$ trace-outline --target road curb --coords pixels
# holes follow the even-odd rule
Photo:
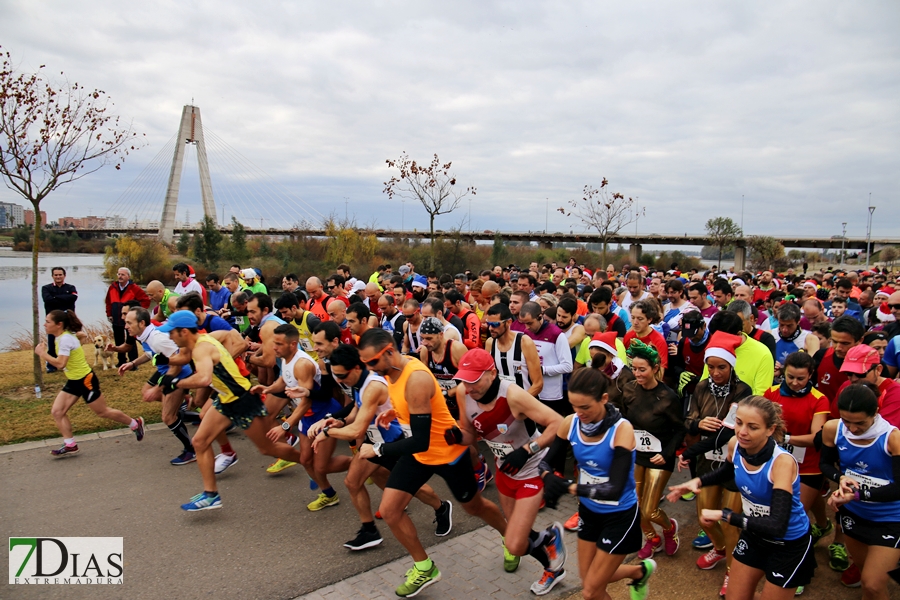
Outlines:
[[[63,439],[58,437],[42,440],[38,440],[0,446],[0,455],[23,451],[38,449],[49,447],[57,447],[63,443]],[[130,435],[133,433],[128,427],[105,431],[78,435],[77,438],[78,443],[87,442]],[[145,425],[145,431],[155,431],[166,430],[169,428],[163,423]]]

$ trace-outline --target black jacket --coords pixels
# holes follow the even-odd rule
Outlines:
[[[76,302],[78,298],[75,286],[65,283],[61,286],[57,286],[53,283],[42,286],[42,297],[46,314],[53,310],[74,310]]]

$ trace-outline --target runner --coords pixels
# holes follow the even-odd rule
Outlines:
[[[402,353],[408,355],[416,355],[419,351],[421,340],[418,329],[423,319],[421,314],[419,301],[412,299],[406,299],[402,305],[402,310],[404,321],[402,325],[403,331]]]
[[[455,390],[457,403],[465,407],[460,412],[459,427],[453,427],[447,433],[447,442],[471,446],[479,439],[484,439],[494,454],[500,503],[507,520],[504,542],[504,570],[511,573],[517,570],[522,555],[530,554],[543,566],[544,572],[540,580],[531,585],[531,591],[537,595],[547,594],[565,575],[564,566],[566,555],[562,526],[557,522],[539,533],[532,528],[542,501],[543,482],[540,477],[539,465],[546,455],[546,448],[555,440],[562,421],[561,416],[538,401],[515,384],[499,377],[492,357],[483,349],[471,349],[463,357],[454,377],[462,383]],[[543,435],[536,431],[535,424],[543,427]]]
[[[133,419],[121,411],[107,406],[100,387],[98,377],[92,371],[86,360],[81,343],[77,336],[84,326],[72,310],[51,310],[45,318],[44,327],[46,334],[55,336],[56,354],[55,358],[48,353],[46,343],[42,342],[35,346],[34,353],[48,364],[65,372],[67,382],[55,399],[51,410],[51,414],[65,442],[59,449],[51,450],[51,456],[58,457],[70,456],[79,452],[67,413],[80,397],[97,416],[128,425],[135,434],[138,442],[144,438],[144,421],[142,417]]]
[[[376,416],[392,409],[386,379],[368,370],[359,359],[359,351],[354,347],[342,344],[330,354],[330,363],[333,376],[352,397],[353,402],[330,417],[317,422],[309,428],[308,435],[313,440],[312,447],[317,454],[321,445],[331,439],[340,439],[354,444],[364,437],[363,445],[397,441],[406,435],[396,418],[385,427],[379,427],[376,423]],[[384,457],[362,458],[357,454],[351,459],[345,482],[361,521],[361,527],[354,539],[345,543],[344,547],[357,552],[380,544],[383,540],[375,524],[371,507],[371,501],[365,483],[369,477],[383,490],[389,473],[397,461]],[[442,501],[426,483],[416,492],[415,497],[435,510],[436,536],[443,537],[450,533],[452,526],[452,504],[448,501]]]
[[[630,311],[631,306],[638,301],[644,300],[650,297],[650,293],[644,289],[645,287],[644,280],[639,272],[632,271],[626,276],[625,285],[627,291],[622,294],[618,300],[618,304],[623,308]]]
[[[401,312],[397,307],[395,297],[391,294],[383,294],[378,301],[378,307],[381,312],[380,327],[393,335],[395,345],[398,349],[402,348],[403,342],[403,325],[405,318]]]
[[[127,371],[136,370],[139,365],[150,362],[156,369],[142,388],[142,398],[145,402],[162,401],[162,419],[172,433],[183,446],[183,452],[169,462],[173,465],[178,466],[195,462],[195,452],[185,425],[178,413],[184,399],[184,390],[175,390],[169,394],[164,394],[159,386],[163,376],[169,374],[174,377],[183,378],[192,374],[188,366],[181,366],[170,369],[169,358],[178,353],[178,348],[168,336],[157,329],[151,322],[150,312],[139,307],[130,309],[125,318],[125,326],[131,336],[141,343],[144,353],[135,360],[124,364],[117,370],[120,377]]]
[[[816,567],[809,521],[800,501],[800,483],[796,461],[775,442],[782,437],[784,429],[780,406],[762,397],[752,396],[739,402],[735,418],[735,438],[728,443],[727,463],[715,471],[670,488],[668,500],[675,501],[688,490],[697,493],[705,486],[719,484],[733,478],[741,493],[743,509],[741,514],[728,509],[702,511],[701,524],[708,528],[720,521],[742,529],[735,551],[728,593],[728,600],[749,600],[753,598],[760,578],[766,578],[761,597],[774,600],[792,598],[797,588],[808,585]]]
[[[410,426],[411,436],[394,442],[362,446],[359,454],[363,458],[381,456],[397,459],[397,467],[391,472],[381,501],[380,512],[396,537],[411,555],[416,564],[407,572],[407,581],[395,590],[399,597],[411,597],[440,579],[440,571],[427,554],[417,536],[415,527],[404,510],[415,493],[435,474],[444,478],[453,495],[468,513],[479,517],[505,536],[506,522],[497,505],[484,499],[477,489],[473,470],[465,449],[447,444],[443,433],[456,425],[446,406],[439,384],[422,363],[402,355],[394,348],[392,335],[381,329],[373,329],[365,333],[359,344],[361,360],[376,373],[388,377],[389,393],[394,408],[379,415],[378,424],[384,426],[396,417],[401,424]]]
[[[299,453],[287,444],[270,442],[266,435],[268,420],[265,406],[258,397],[250,393],[250,383],[239,371],[233,359],[224,346],[208,334],[199,334],[196,316],[189,311],[176,311],[158,330],[163,333],[169,333],[170,337],[178,346],[189,350],[194,364],[194,374],[184,379],[164,377],[162,381],[164,395],[171,393],[176,389],[193,389],[211,387],[218,393],[211,401],[212,409],[205,407],[203,418],[193,440],[197,460],[205,490],[182,505],[182,509],[189,512],[222,508],[221,499],[217,489],[215,470],[215,460],[211,447],[212,441],[232,424],[241,428],[263,454],[297,462],[301,459]]]
[[[887,599],[889,571],[895,570],[900,559],[900,461],[900,432],[878,415],[878,398],[867,385],[853,384],[845,389],[838,398],[839,420],[830,420],[823,428],[821,465],[822,473],[840,486],[829,499],[829,505],[836,510],[846,536],[846,543],[855,562],[861,569],[861,584],[864,589],[862,598]]]
[[[664,336],[652,326],[660,317],[657,303],[651,300],[641,300],[634,303],[631,307],[631,314],[632,328],[625,334],[624,343],[627,351],[633,340],[639,340],[645,344],[655,346],[660,360],[660,371],[663,375],[668,365],[669,350]]]
[[[256,367],[258,382],[262,385],[271,385],[279,375],[279,371],[275,354],[273,333],[276,327],[286,323],[273,313],[274,307],[271,299],[267,294],[258,292],[252,295],[247,304],[247,315],[252,326],[258,330],[258,340],[251,342],[250,349],[247,359],[248,367]],[[269,413],[274,415],[278,413]]]
[[[623,415],[633,425],[637,454],[635,472],[636,489],[641,511],[641,524],[646,540],[638,555],[642,559],[651,558],[655,552],[664,549],[667,555],[673,556],[679,548],[678,523],[659,508],[659,503],[675,465],[676,457],[675,453],[682,443],[685,434],[684,415],[681,401],[673,391],[661,381],[659,355],[656,349],[635,339],[627,350],[635,380],[626,385],[623,400]],[[662,527],[664,542],[656,533],[653,523]]]
[[[294,325],[298,329],[300,348],[314,359],[318,360],[312,338],[312,333],[321,321],[309,311],[302,308],[296,293],[283,293],[275,303],[275,307],[283,320]],[[303,290],[299,290],[299,294],[303,294]]]
[[[632,579],[629,591],[632,600],[644,600],[649,592],[648,581],[657,566],[652,559],[645,559],[638,565],[622,565],[625,555],[641,549],[642,537],[639,523],[639,509],[634,476],[635,436],[631,425],[607,399],[608,378],[595,369],[583,369],[573,375],[570,381],[569,398],[575,414],[565,417],[558,430],[549,454],[566,451],[566,446],[570,446],[581,467],[577,484],[558,477],[545,462],[540,467],[545,487],[544,493],[548,506],[555,506],[563,493],[579,496],[579,514],[583,525],[578,534],[579,569],[585,598],[610,598],[606,591],[608,584],[626,578]]]
[[[281,374],[271,386],[257,385],[250,389],[251,393],[265,396],[265,404],[268,414],[279,415],[289,402],[295,407],[288,418],[271,427],[266,435],[271,442],[279,442],[299,426],[299,433],[306,433],[312,425],[343,407],[330,393],[332,388],[322,386],[322,375],[318,362],[299,348],[299,332],[293,325],[282,323],[272,329],[272,343],[274,352],[283,362]],[[312,447],[312,439],[306,435],[299,435],[300,462],[321,491],[316,499],[306,506],[312,512],[339,504],[339,498],[327,479],[328,474],[347,471],[350,461],[348,456],[333,456],[336,445],[336,439],[324,440],[314,454]],[[284,465],[277,462],[269,467],[268,472],[277,473],[291,465]]]
[[[543,386],[540,358],[533,340],[529,337],[511,329],[513,316],[506,305],[499,303],[488,308],[486,322],[490,336],[486,343],[486,350],[494,358],[500,378],[512,381],[535,397],[539,396]]]
[[[819,348],[818,338],[800,327],[801,309],[793,303],[787,303],[778,308],[778,329],[772,332],[776,340],[776,353],[775,376],[778,381],[783,377],[782,373],[784,362],[788,355],[798,351],[803,351],[813,356],[818,352]]]
[[[162,282],[154,280],[147,284],[146,291],[148,297],[156,306],[153,311],[153,316],[157,322],[165,321],[171,314],[177,310],[176,304],[179,296],[166,288]]]

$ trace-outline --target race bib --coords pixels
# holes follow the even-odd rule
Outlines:
[[[890,481],[861,474],[850,469],[846,469],[844,475],[853,479],[859,483],[860,491],[867,489],[878,488],[889,484]]]
[[[730,406],[729,411],[723,420],[723,425],[731,429],[735,429],[735,418],[738,405],[737,403],[732,403]]]
[[[609,481],[609,477],[603,477],[590,475],[583,469],[579,469],[579,483],[582,484],[595,485],[605,483]],[[595,500],[586,498],[582,498],[583,501],[596,503],[602,505],[615,506],[619,506],[619,501],[611,501]]]
[[[660,440],[650,433],[644,430],[634,430],[636,449],[639,452],[647,452],[660,453],[662,450],[662,446]]]
[[[240,326],[245,324],[244,317],[242,316],[236,316],[234,318],[235,320],[235,324]]]
[[[382,434],[380,430],[376,425],[372,424],[367,428],[367,432],[369,440],[373,443],[377,443],[379,442],[384,443],[385,441]]]
[[[314,348],[310,341],[302,337],[299,340],[301,348],[306,352],[311,352]]]
[[[765,517],[770,515],[770,507],[765,505],[757,504],[742,496],[742,506],[744,515],[751,517]]]
[[[505,443],[495,442],[489,440],[485,440],[487,444],[493,453],[497,458],[501,460],[514,451],[512,444]]]
[[[506,375],[500,374],[499,376],[501,380],[503,380],[515,383],[515,377],[510,375]]]
[[[726,453],[727,446],[721,446],[723,447],[716,448],[705,453],[705,458],[713,462],[724,462],[726,459],[725,451]]]
[[[805,457],[806,447],[797,447],[791,444],[779,444],[783,449],[793,455],[798,464],[802,463]]]

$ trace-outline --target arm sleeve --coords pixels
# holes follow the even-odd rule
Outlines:
[[[695,444],[687,448],[681,455],[687,460],[690,460],[706,453],[707,452],[719,447],[726,446],[727,444],[734,435],[734,430],[723,426],[718,432],[702,439]]]
[[[617,445],[614,449],[612,462],[609,469],[609,479],[606,483],[598,484],[577,484],[576,489],[576,495],[596,500],[616,500],[620,498],[625,485],[628,480],[633,460],[632,458],[633,452]]]
[[[321,324],[321,320],[315,315],[310,312],[307,318],[307,325],[310,331],[314,331],[317,326]]]
[[[430,445],[432,414],[412,414],[410,417],[410,427],[412,435],[390,443],[385,444],[382,448],[382,456],[390,458],[396,458],[408,454],[413,454],[427,451]]]
[[[891,502],[900,500],[900,456],[892,456],[891,465],[892,463],[892,474],[893,482],[887,485],[876,488],[865,488],[860,490],[860,495],[861,499],[871,502]]]
[[[475,312],[469,312],[466,316],[464,324],[463,338],[462,340],[467,349],[473,349],[480,346],[480,323]]]
[[[835,482],[838,482],[841,474],[839,468],[839,454],[837,448],[833,446],[829,446],[822,444],[820,455],[820,469],[824,476]]]
[[[561,453],[566,453],[570,445],[568,440],[557,436],[549,447],[547,453],[541,463],[549,465],[554,463],[554,459]],[[540,471],[553,471],[553,469],[549,467],[545,469],[541,467]]]
[[[542,368],[543,374],[547,376],[552,376],[566,374],[572,372],[573,368],[572,356],[565,335],[561,334],[556,338],[555,345],[555,351],[559,363],[555,365],[544,365]]]
[[[732,513],[728,523],[767,538],[780,538],[787,530],[792,508],[792,494],[786,490],[773,489],[770,505],[770,514],[766,516],[749,516],[739,513]]]
[[[734,465],[729,461],[727,461],[718,469],[700,476],[701,485],[704,487],[714,485],[721,485],[734,479]]]
[[[346,406],[342,407],[339,411],[332,413],[332,417],[343,420],[346,419],[355,407],[356,406],[354,402],[349,402]]]

